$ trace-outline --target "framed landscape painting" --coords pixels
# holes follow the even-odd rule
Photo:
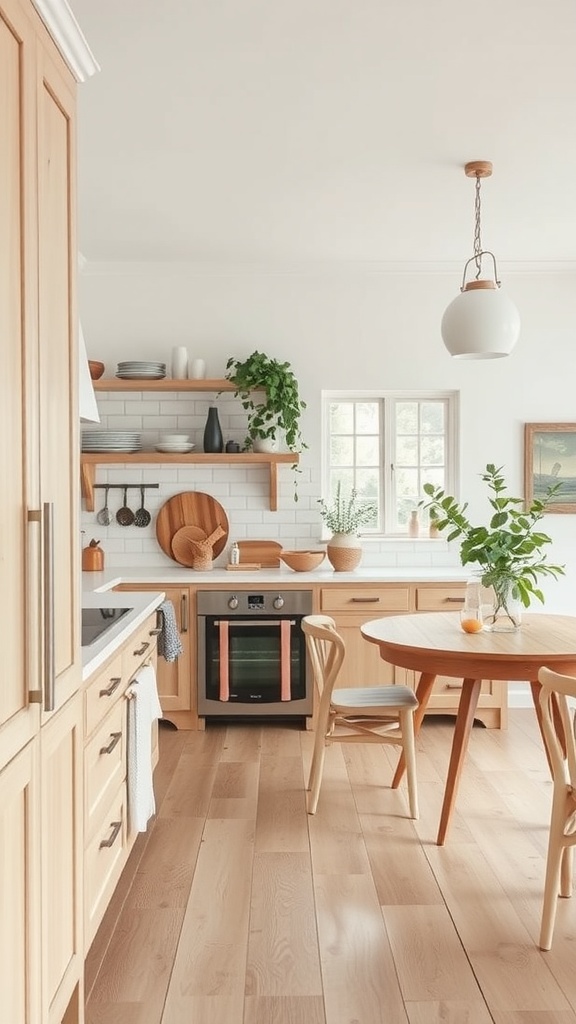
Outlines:
[[[549,513],[576,513],[576,423],[526,423],[525,428],[525,500],[528,506],[534,499],[542,498],[551,484],[561,484],[561,488],[552,503],[545,509]]]

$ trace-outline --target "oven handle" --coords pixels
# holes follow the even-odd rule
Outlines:
[[[296,626],[296,620],[272,620],[252,619],[248,620],[232,619],[226,619],[230,627],[237,626],[254,628],[261,627],[276,627],[280,626],[282,621],[289,621],[291,626]],[[215,619],[213,625],[218,626],[221,620]]]

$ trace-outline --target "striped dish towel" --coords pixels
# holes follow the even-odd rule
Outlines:
[[[166,661],[171,662],[175,661],[183,651],[182,645],[176,620],[175,610],[172,601],[166,600],[159,606],[158,611],[160,613],[161,631],[158,637],[158,653],[163,656]]]

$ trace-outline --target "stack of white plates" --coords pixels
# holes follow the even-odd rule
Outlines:
[[[163,379],[166,375],[166,364],[161,362],[149,361],[124,361],[118,363],[118,367],[116,376],[122,379]]]
[[[159,442],[155,447],[157,452],[170,453],[189,453],[194,450],[195,446],[194,444],[179,442],[181,443]]]
[[[82,432],[82,442],[81,446],[83,452],[97,452],[101,453],[110,452],[135,452],[142,448],[140,433],[124,431],[115,431],[91,429]]]

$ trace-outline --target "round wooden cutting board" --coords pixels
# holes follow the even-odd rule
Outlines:
[[[156,534],[159,545],[167,556],[176,560],[172,548],[172,540],[177,532],[185,526],[193,526],[199,528],[208,536],[219,526],[224,530],[224,535],[215,542],[212,550],[214,558],[225,548],[228,539],[229,522],[224,509],[215,498],[202,492],[193,491],[180,493],[171,497],[159,510],[156,521]]]

